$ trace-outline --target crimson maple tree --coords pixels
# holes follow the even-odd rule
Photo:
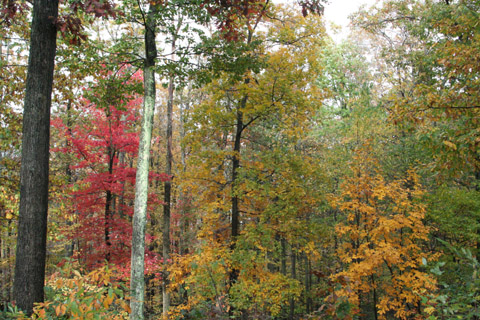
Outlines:
[[[138,133],[136,129],[138,113],[142,100],[141,95],[121,93],[113,99],[118,105],[109,105],[93,89],[92,100],[81,98],[80,111],[77,116],[76,123],[71,127],[59,116],[51,122],[66,138],[68,143],[62,147],[57,147],[55,151],[74,155],[75,162],[69,165],[74,176],[68,197],[69,209],[76,223],[71,237],[78,240],[79,246],[76,255],[90,268],[95,268],[107,262],[118,266],[125,276],[129,274],[131,238],[134,190],[136,169],[133,165],[138,148]],[[147,250],[146,255],[147,272],[151,272],[159,262],[157,255]],[[142,79],[141,73],[135,73],[130,81],[131,86]],[[151,172],[149,176],[153,179],[166,179],[165,175]],[[149,194],[149,202],[161,203],[155,194]],[[153,241],[153,236],[147,235],[147,241]],[[112,98],[111,91],[108,97]]]

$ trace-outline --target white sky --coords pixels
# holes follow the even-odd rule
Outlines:
[[[348,27],[349,21],[348,16],[350,15],[359,9],[361,5],[365,4],[367,8],[374,5],[378,1],[374,0],[328,0],[329,3],[325,5],[325,9],[324,13],[326,21],[327,30],[330,35],[337,41],[339,37],[341,38],[345,38],[348,31]],[[343,33],[337,35],[333,35],[331,27],[331,22],[342,27]]]

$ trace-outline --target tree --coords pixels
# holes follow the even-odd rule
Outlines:
[[[77,36],[74,40],[79,40],[81,25],[80,20],[67,15],[58,19],[59,1],[34,0],[32,18],[29,57],[24,105],[24,111],[22,135],[22,161],[20,175],[20,203],[14,288],[14,297],[19,307],[31,314],[34,302],[39,302],[43,300],[43,291],[45,267],[48,202],[49,146],[50,130],[50,111],[53,80],[53,74],[56,52],[56,40],[58,27],[62,32],[70,31]],[[89,13],[94,12],[97,17],[113,14],[113,9],[109,2],[101,3],[89,1],[85,3],[76,3],[72,5],[75,12],[80,8]],[[6,13],[6,22],[14,17],[19,6],[16,1],[10,1],[2,13]],[[2,8],[7,3],[2,2]]]
[[[137,168],[135,190],[135,201],[133,221],[131,262],[131,311],[130,319],[135,320],[143,320],[144,280],[145,231],[147,215],[148,179],[150,149],[156,93],[155,76],[155,60],[157,56],[157,51],[155,42],[156,22],[156,15],[158,11],[158,5],[150,4],[149,10],[145,22],[145,51],[146,57],[144,63],[144,91],[143,112],[138,154]]]
[[[272,7],[264,9],[273,19],[259,18],[258,25],[265,23],[269,31],[265,34],[255,32],[256,22],[246,28],[243,48],[236,44],[234,49],[224,42],[225,51],[220,51],[215,57],[218,76],[204,90],[206,99],[193,107],[185,143],[190,149],[188,177],[182,188],[191,190],[202,222],[198,235],[199,241],[195,253],[178,259],[171,269],[175,287],[183,283],[190,288],[186,308],[210,318],[219,317],[264,317],[280,315],[284,305],[300,296],[301,288],[295,269],[293,278],[277,267],[279,237],[289,238],[292,256],[303,255],[311,237],[296,236],[304,233],[313,200],[307,197],[299,185],[310,184],[309,169],[301,170],[300,157],[305,156],[305,168],[310,158],[300,153],[301,138],[305,136],[311,116],[319,106],[323,95],[314,84],[320,68],[315,54],[322,43],[323,30],[316,16],[302,17],[298,12]],[[296,231],[287,232],[288,227],[292,227]],[[291,157],[286,156],[291,152],[295,154]]]
[[[31,40],[23,119],[22,158],[20,178],[20,211],[19,215],[14,290],[14,299],[20,308],[31,314],[34,303],[43,301],[44,294],[43,290],[45,275],[46,242],[47,224],[48,198],[49,148],[50,122],[50,111],[54,64],[56,49],[56,36],[57,32],[55,21],[58,15],[58,0],[34,0],[31,34]]]
[[[341,285],[330,298],[352,304],[352,313],[369,313],[376,319],[407,319],[420,313],[420,302],[423,295],[435,289],[435,280],[422,270],[422,266],[436,258],[422,249],[421,242],[428,240],[429,231],[422,221],[425,214],[425,207],[417,202],[422,193],[417,176],[412,171],[405,179],[389,182],[385,181],[374,158],[369,155],[369,145],[358,148],[351,166],[352,170],[351,176],[346,178],[342,186],[340,196],[331,198],[331,204],[345,213],[347,219],[337,225],[336,232],[342,240],[338,253],[341,263],[341,271],[332,276]],[[372,309],[368,310],[369,303]]]
[[[64,119],[54,118],[53,125],[67,138],[67,143],[54,149],[59,153],[66,153],[75,157],[67,164],[70,176],[62,189],[65,193],[70,188],[70,192],[65,196],[66,204],[65,209],[72,213],[67,217],[76,222],[66,235],[69,239],[77,240],[78,246],[77,258],[90,269],[103,265],[105,261],[116,266],[123,273],[123,277],[128,277],[129,270],[131,237],[131,224],[133,193],[132,187],[135,183],[135,169],[131,166],[138,151],[138,134],[135,129],[138,122],[138,110],[142,99],[136,94],[132,94],[141,80],[141,73],[137,72],[126,82],[124,77],[130,77],[129,68],[121,68],[125,69],[114,74],[121,79],[115,79],[114,75],[109,75],[111,83],[122,83],[114,93],[115,85],[109,86],[108,82],[101,82],[98,87],[91,88],[94,93],[89,94],[98,104],[84,98],[80,100],[80,110],[70,110]],[[152,273],[151,266],[158,263],[157,255],[147,251],[147,272]],[[150,205],[160,202],[155,194],[149,194]],[[151,172],[150,177],[154,180],[165,177]],[[103,86],[110,87],[107,96]],[[152,237],[148,235],[149,242]]]

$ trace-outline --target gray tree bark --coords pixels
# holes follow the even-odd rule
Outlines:
[[[155,21],[156,7],[151,5],[147,16],[145,28],[145,44],[146,56],[144,70],[144,99],[142,123],[137,166],[133,223],[132,240],[131,267],[131,309],[130,320],[143,320],[144,298],[144,289],[145,285],[144,278],[145,236],[145,231],[147,212],[148,182],[150,151],[156,93],[155,82],[155,59],[157,54],[155,40],[155,31],[156,25]]]
[[[53,75],[56,50],[56,36],[57,32],[55,21],[58,15],[58,0],[35,0],[33,7],[33,17],[31,27],[30,49],[24,106],[23,124],[22,159],[20,174],[20,201],[14,287],[14,298],[18,307],[31,315],[34,302],[42,302],[44,298],[44,290],[46,247],[48,196],[49,150],[51,97],[53,82]]]
[[[166,269],[170,256],[170,231],[171,209],[171,197],[172,181],[167,179],[164,184],[163,226],[162,249],[164,268],[163,272],[162,291],[163,310],[162,311],[164,319],[168,319],[168,313],[170,306],[170,295],[167,288],[168,284],[168,273]],[[173,160],[172,147],[172,135],[173,131],[172,116],[173,108],[174,86],[173,74],[169,79],[167,106],[167,119],[166,142],[167,142],[166,149],[166,174],[170,176],[172,175],[172,164]],[[172,52],[175,52],[175,35],[174,37],[172,47]]]

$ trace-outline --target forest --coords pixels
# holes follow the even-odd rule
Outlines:
[[[361,8],[350,16],[351,29],[345,38],[326,30],[324,0],[61,0],[0,0],[0,319],[210,319],[313,320],[317,319],[412,320],[480,319],[480,0],[385,0]]]

